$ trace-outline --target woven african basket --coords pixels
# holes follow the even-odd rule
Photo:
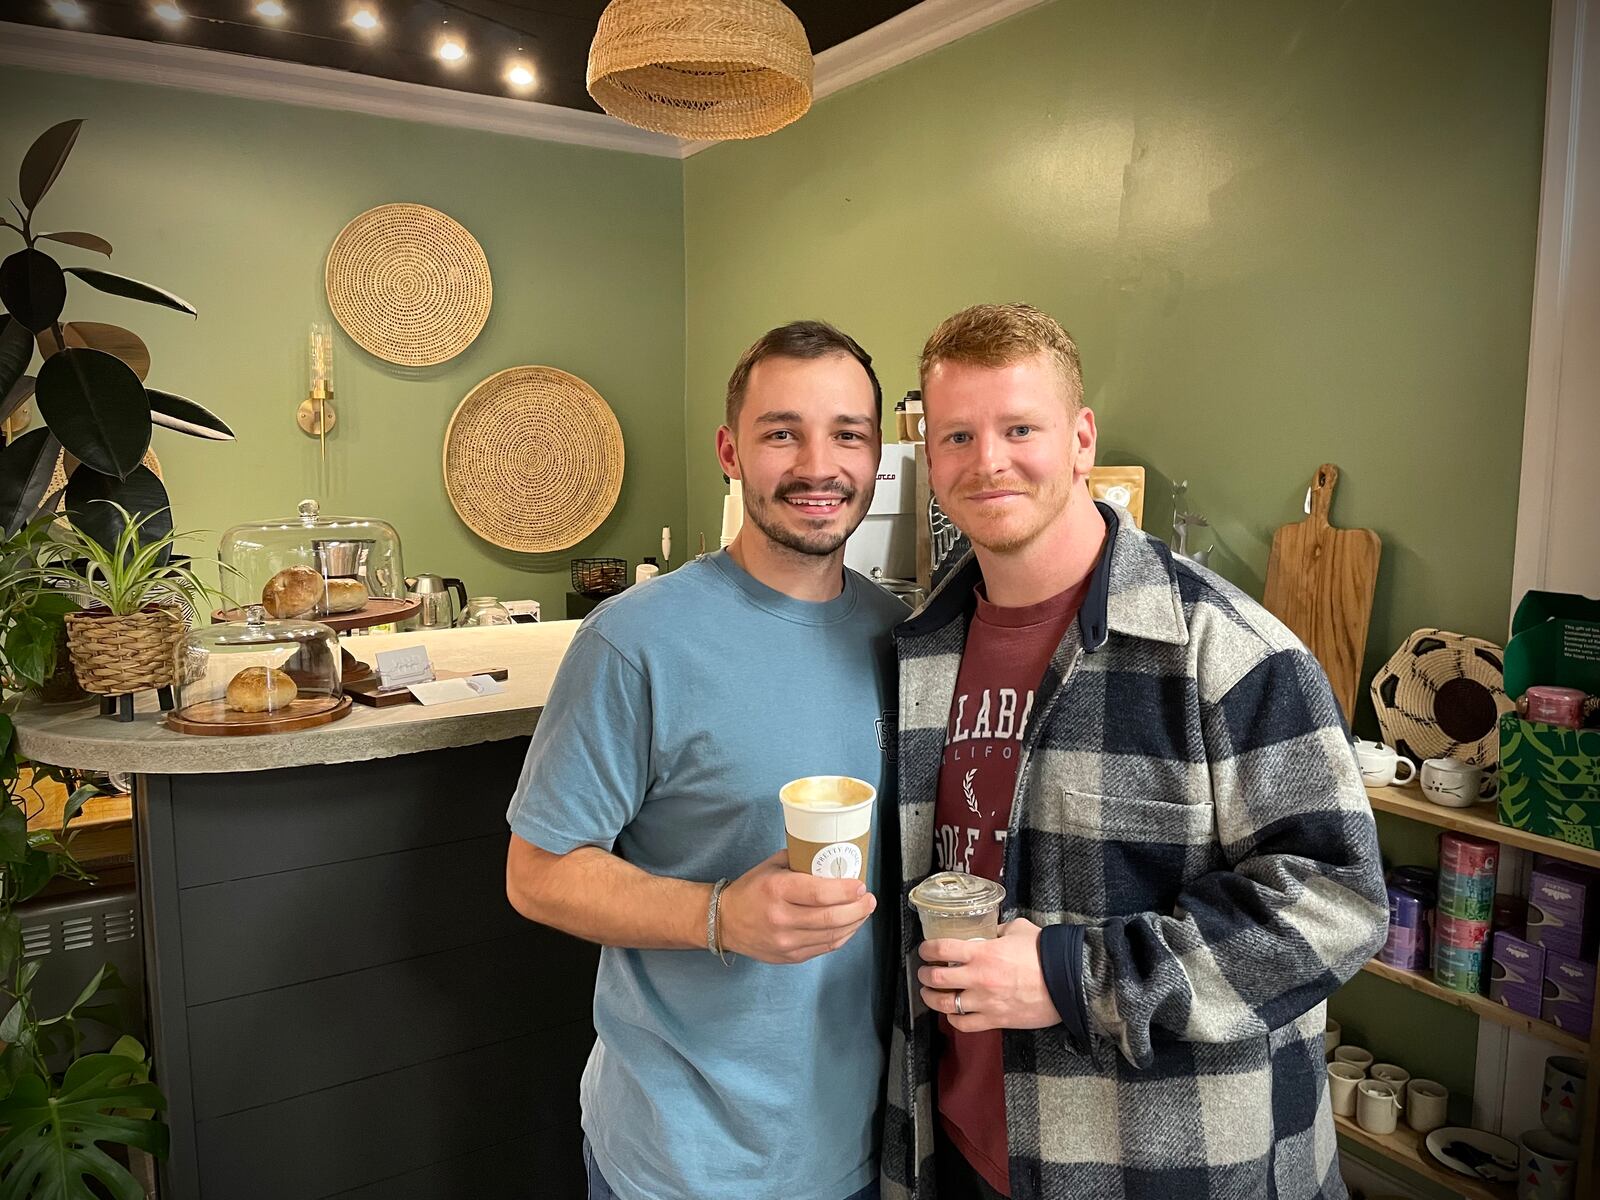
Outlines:
[[[582,379],[549,366],[523,366],[502,371],[482,381],[465,397],[452,416],[445,438],[443,466],[447,494],[459,516],[476,534],[495,545],[527,554],[569,549],[597,529],[613,509],[620,492],[624,469],[624,445],[618,421],[602,397]]]
[[[1498,723],[1500,714],[1515,707],[1503,691],[1503,649],[1487,641],[1437,629],[1422,629],[1413,633],[1375,675],[1370,691],[1385,742],[1416,762],[1435,757],[1454,757],[1476,765],[1492,765],[1498,761],[1499,744]]]
[[[601,16],[590,52],[587,74],[588,92],[607,113],[637,127],[690,139],[724,140],[764,136],[800,118],[811,105],[814,63],[805,31],[798,18],[778,0],[612,0]]]
[[[354,218],[336,238],[325,263],[326,288],[331,311],[344,331],[369,353],[390,362],[411,367],[432,366],[456,356],[470,345],[485,325],[493,299],[489,265],[481,246],[465,228],[444,213],[422,205],[397,203],[376,207]]]
[[[176,679],[176,653],[186,631],[183,615],[175,609],[157,608],[115,617],[103,610],[72,613],[65,617],[69,649],[75,674],[83,690],[100,695],[122,695],[171,685]]]

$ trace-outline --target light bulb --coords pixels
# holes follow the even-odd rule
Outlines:
[[[283,18],[287,14],[284,6],[276,0],[263,0],[254,6],[254,10],[257,15],[266,19],[275,21]]]
[[[513,87],[520,90],[530,89],[535,84],[535,75],[526,64],[518,62],[511,65],[506,74],[506,80]]]
[[[454,63],[464,59],[466,52],[461,42],[453,37],[445,37],[438,45],[436,52],[438,57],[447,63]]]
[[[174,24],[183,21],[186,15],[176,3],[162,3],[154,6],[153,11],[154,15],[163,21]]]
[[[49,7],[51,12],[61,21],[71,24],[77,24],[83,22],[87,15],[82,5],[75,0],[51,0]]]
[[[372,9],[367,7],[360,7],[350,17],[350,23],[357,28],[364,31],[373,31],[379,27],[378,17]]]

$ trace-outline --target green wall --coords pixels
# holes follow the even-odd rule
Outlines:
[[[1188,478],[1190,503],[1213,521],[1219,570],[1259,596],[1273,529],[1300,517],[1304,490],[1322,461],[1342,468],[1334,523],[1377,529],[1385,545],[1366,664],[1369,675],[1414,627],[1434,624],[1499,640],[1506,633],[1539,192],[1548,13],[1542,5],[1251,0],[1221,5],[1177,5],[1161,0],[1057,0],[819,103],[802,121],[769,138],[711,148],[686,161],[688,495],[690,529],[717,530],[722,481],[705,448],[718,421],[726,377],[740,350],[768,326],[796,316],[823,315],[855,334],[875,356],[891,397],[915,384],[915,356],[935,323],[960,307],[984,300],[1028,300],[1056,314],[1080,342],[1089,401],[1100,418],[1103,462],[1147,466],[1146,526],[1170,535],[1170,479]]]
[[[190,396],[222,415],[239,435],[235,444],[201,442],[158,428],[154,436],[180,528],[206,528],[206,550],[229,524],[292,514],[301,497],[319,495],[325,511],[387,518],[401,534],[407,568],[463,576],[472,592],[540,600],[552,617],[563,617],[569,558],[581,554],[612,554],[632,560],[658,552],[660,527],[674,526],[676,559],[684,546],[682,166],[676,161],[362,116],[9,69],[0,74],[0,179],[14,181],[16,165],[35,134],[68,116],[88,119],[68,166],[41,208],[47,228],[97,231],[117,247],[108,268],[165,286],[197,306],[198,320],[102,295],[74,282],[66,316],[124,324],[145,338],[153,354],[152,384]],[[442,483],[441,446],[450,413],[475,383],[501,369],[522,364],[552,364],[587,379],[620,418],[627,450],[626,477],[617,509],[596,534],[569,552],[537,559],[501,551],[469,532],[451,509]],[[493,273],[494,305],[486,328],[462,355],[433,369],[400,369],[373,358],[336,330],[335,383],[339,424],[328,445],[327,486],[320,484],[318,446],[294,424],[294,408],[305,396],[308,322],[329,319],[322,268],[333,237],[358,212],[392,200],[431,204],[461,221],[483,245]],[[99,256],[62,248],[61,261],[90,263]]]
[[[938,320],[974,301],[1026,300],[1055,313],[1080,341],[1089,401],[1101,419],[1102,461],[1147,467],[1146,527],[1170,535],[1170,480],[1188,478],[1190,504],[1212,519],[1218,570],[1259,596],[1274,528],[1300,518],[1305,487],[1322,461],[1341,467],[1334,523],[1375,528],[1385,543],[1366,662],[1368,677],[1412,629],[1431,624],[1502,641],[1507,627],[1539,193],[1548,26],[1547,6],[1436,0],[1406,5],[1269,0],[1193,6],[1157,0],[1057,0],[819,103],[803,121],[765,140],[714,147],[686,161],[688,518],[691,530],[717,531],[723,483],[707,453],[731,363],[762,329],[797,316],[825,316],[851,332],[875,355],[888,396],[915,385],[915,355]],[[1476,1023],[1470,1015],[1366,976],[1337,996],[1331,1008],[1355,1036],[1465,1093],[1471,1089]],[[1434,831],[1386,820],[1382,838],[1393,861],[1432,861]],[[1375,727],[1364,695],[1357,726]]]

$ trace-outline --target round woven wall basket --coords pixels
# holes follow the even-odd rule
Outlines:
[[[443,468],[447,493],[456,512],[473,532],[496,546],[525,553],[544,553],[568,549],[595,531],[612,511],[619,495],[624,471],[624,445],[619,424],[603,398],[586,382],[566,372],[546,366],[523,366],[502,371],[482,381],[465,397],[452,416],[445,438]]]
[[[800,20],[779,0],[612,0],[601,16],[588,60],[588,92],[607,113],[637,127],[690,139],[724,140],[764,136],[800,118],[811,105],[814,61]]]
[[[343,330],[362,348],[385,361],[411,367],[431,366],[449,360],[470,346],[488,319],[492,298],[492,284],[488,261],[479,243],[464,227],[443,212],[421,205],[396,203],[376,207],[354,218],[336,238],[326,261],[326,287],[330,309]]]
[[[1370,691],[1385,742],[1420,764],[1425,758],[1454,757],[1476,765],[1492,765],[1499,760],[1499,715],[1515,707],[1503,691],[1503,649],[1487,641],[1437,629],[1424,629],[1414,632],[1375,675]]]

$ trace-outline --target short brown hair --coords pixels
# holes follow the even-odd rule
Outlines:
[[[882,417],[882,389],[872,365],[872,358],[855,340],[828,323],[814,320],[793,321],[768,331],[744,352],[730,377],[727,388],[725,419],[728,427],[733,429],[744,399],[750,375],[757,364],[769,357],[817,359],[833,355],[844,355],[854,358],[864,369],[872,386],[876,414],[880,425]]]
[[[1079,351],[1072,337],[1053,317],[1030,305],[1013,304],[976,304],[944,320],[925,343],[918,368],[924,386],[929,372],[938,363],[951,362],[984,367],[1004,367],[1041,353],[1052,359],[1062,379],[1070,409],[1081,408],[1084,393]]]

